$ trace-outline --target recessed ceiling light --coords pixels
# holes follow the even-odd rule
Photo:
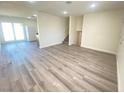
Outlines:
[[[33,16],[36,17],[38,15],[34,14]]]
[[[63,14],[68,14],[68,12],[66,11],[64,11]]]
[[[96,4],[91,4],[91,8],[97,7],[96,6]]]
[[[31,19],[31,17],[26,17],[29,19]]]

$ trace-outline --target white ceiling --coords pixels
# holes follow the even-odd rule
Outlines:
[[[124,1],[95,1],[97,2],[93,1],[74,1],[70,4],[68,4],[64,1],[35,1],[31,2],[27,1],[7,1],[9,2],[5,1],[0,1],[0,10],[2,9],[1,6],[4,7],[13,6],[16,8],[16,6],[18,7],[22,7],[25,9],[23,10],[28,9],[29,9],[33,11],[33,12],[36,11],[34,12],[39,11],[49,13],[56,15],[62,16],[77,15],[82,15],[86,13],[100,11],[108,10],[117,9],[124,9]],[[92,8],[90,7],[92,3],[96,4],[96,7]],[[63,14],[63,11],[68,11],[68,14],[66,15]],[[12,9],[10,7],[8,8]]]

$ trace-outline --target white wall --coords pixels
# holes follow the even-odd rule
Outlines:
[[[77,38],[76,25],[76,17],[74,16],[70,16],[69,19],[69,45],[72,45],[77,43]]]
[[[86,14],[84,15],[82,33],[82,41],[81,46],[84,47],[93,49],[97,50],[111,53],[116,54],[119,40],[120,36],[121,28],[122,28],[122,24],[124,20],[124,11],[122,10],[114,10],[112,11],[107,11],[94,13]]]
[[[82,31],[83,18],[83,16],[76,16],[76,31]]]
[[[52,15],[51,14],[43,13],[39,12],[41,13],[38,13],[38,19],[37,23],[38,27],[39,37],[40,48],[48,47],[49,46],[62,43],[65,37],[65,18]]]
[[[38,26],[28,26],[28,41],[35,41],[36,39],[37,27]]]
[[[29,36],[29,41],[33,41],[36,40],[35,33],[37,33],[37,25],[36,21],[32,20],[29,20],[25,18],[16,17],[4,16],[0,16],[0,33],[1,43],[4,43],[5,42],[4,39],[2,32],[1,26],[1,22],[14,22],[12,23],[16,22],[14,23],[18,22],[21,23],[25,26],[28,26]]]
[[[0,44],[1,44],[3,40],[2,41],[3,38],[1,26],[0,24]]]
[[[2,40],[2,36],[1,35],[2,35],[1,31],[2,33],[1,29],[1,25],[0,27],[0,50],[1,50],[1,46]]]
[[[119,46],[117,57],[117,64],[118,78],[118,91],[123,92],[124,92],[124,24],[123,27],[121,36]]]
[[[1,4],[0,7],[0,15],[8,16],[21,17],[25,17],[25,18],[32,15],[36,13],[36,12],[28,7],[22,6],[16,4],[12,5],[11,4],[7,4],[7,2],[4,3],[6,4]],[[2,3],[3,3],[3,2],[2,1]]]

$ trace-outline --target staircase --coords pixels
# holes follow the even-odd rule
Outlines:
[[[69,39],[69,35],[67,35],[63,42],[63,44],[68,44]]]

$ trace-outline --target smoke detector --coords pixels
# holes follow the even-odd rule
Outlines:
[[[66,1],[66,4],[71,4],[73,2],[71,1]]]

